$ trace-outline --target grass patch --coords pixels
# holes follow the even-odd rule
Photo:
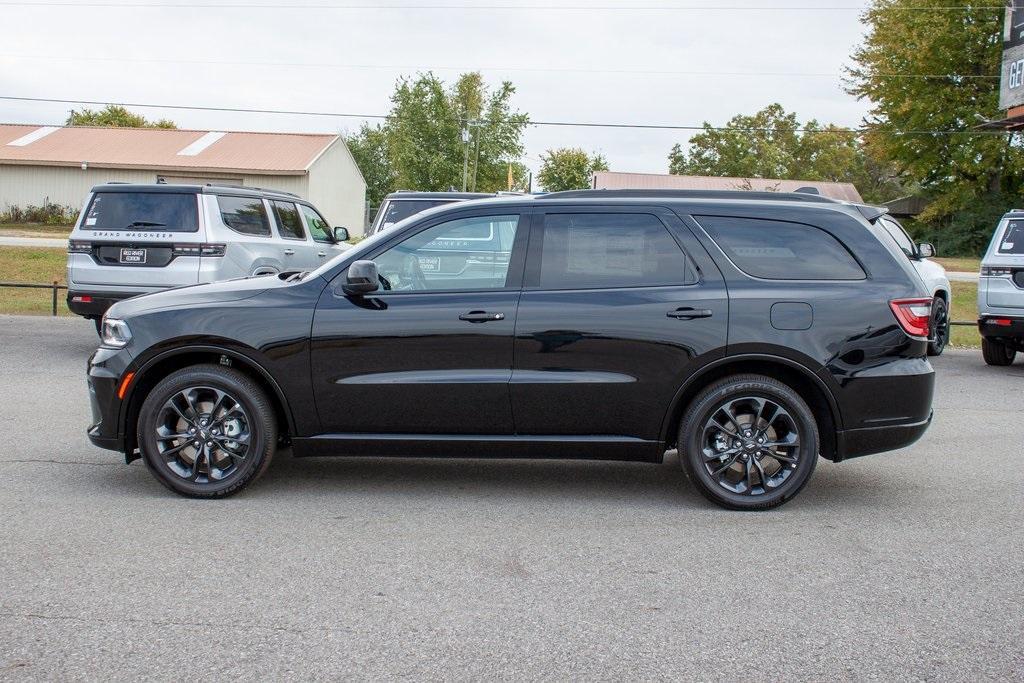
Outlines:
[[[54,225],[42,223],[14,223],[12,224],[0,224],[0,236],[35,237],[57,238],[64,237],[68,237],[73,229],[73,225]]]
[[[965,321],[976,322],[978,316],[977,309],[977,284],[970,282],[955,282],[951,282],[952,290],[952,298],[950,314],[950,319],[954,321]],[[981,338],[976,326],[951,326],[950,344],[955,347],[962,348],[980,348]]]
[[[0,246],[0,281],[7,282],[49,284],[56,280],[61,284],[66,284],[66,269],[67,255],[65,250],[52,248],[18,247]],[[52,290],[0,288],[0,313],[32,314],[51,315],[52,297]],[[61,289],[58,293],[58,315],[70,315],[66,305],[66,291]]]
[[[940,257],[931,259],[943,266],[947,271],[972,272],[976,273],[979,271],[981,259],[970,257]]]

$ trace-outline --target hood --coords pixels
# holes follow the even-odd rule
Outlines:
[[[170,308],[192,307],[206,304],[238,301],[252,297],[270,289],[292,286],[276,276],[269,275],[256,277],[242,278],[206,284],[186,286],[131,298],[116,303],[106,312],[109,318],[128,318],[141,313]]]

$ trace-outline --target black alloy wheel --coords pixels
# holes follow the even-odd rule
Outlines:
[[[249,378],[236,370],[220,366],[197,366],[172,373],[151,391],[143,405],[138,424],[138,440],[147,466],[164,485],[180,494],[195,497],[220,497],[235,493],[257,478],[269,465],[277,439],[277,430],[272,409],[264,391]]]
[[[754,375],[726,377],[705,389],[691,403],[680,428],[679,443],[680,459],[689,478],[707,498],[724,507],[742,510],[765,509],[777,506],[796,495],[809,479],[818,458],[818,433],[813,413],[797,392],[775,379]]]
[[[948,306],[945,300],[941,297],[936,296],[934,300],[932,310],[931,320],[932,340],[929,342],[927,352],[929,356],[940,356],[949,341],[950,331],[950,324],[948,312]]]

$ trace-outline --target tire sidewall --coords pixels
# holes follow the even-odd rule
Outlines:
[[[949,341],[950,329],[948,314],[949,314],[948,306],[943,298],[936,296],[933,306],[931,316],[931,323],[933,328],[937,328],[936,321],[940,310],[945,312],[945,316],[946,320],[944,324],[946,328],[944,337],[940,345],[937,341],[929,343],[928,348],[928,355],[935,356],[941,355]]]
[[[721,382],[711,387],[695,399],[681,427],[679,443],[685,447],[679,452],[687,473],[704,495],[719,504],[732,509],[762,509],[776,506],[795,496],[807,482],[814,470],[819,451],[817,426],[812,413],[806,403],[791,389],[775,382],[745,379]],[[767,494],[749,496],[735,493],[722,488],[706,469],[701,455],[703,428],[707,421],[724,401],[742,396],[751,396],[768,399],[780,403],[795,421],[800,432],[801,445],[797,469],[779,489]]]
[[[150,392],[143,404],[138,421],[137,441],[147,468],[166,486],[175,492],[194,497],[214,497],[228,495],[241,489],[263,471],[273,452],[276,436],[272,421],[272,411],[268,416],[269,404],[260,390],[234,371],[211,367],[186,369],[174,373],[163,380]],[[224,391],[240,402],[249,417],[249,427],[251,436],[250,447],[243,462],[231,476],[215,483],[194,483],[179,477],[166,466],[158,449],[155,435],[156,419],[165,402],[173,395],[184,389],[197,386],[210,387]]]

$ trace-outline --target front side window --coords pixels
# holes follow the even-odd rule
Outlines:
[[[1010,220],[999,244],[998,253],[1003,254],[1014,254],[1019,255],[1024,254],[1024,221],[1018,220]]]
[[[305,240],[305,234],[296,204],[289,202],[285,202],[273,200],[271,204],[281,237],[288,239],[292,239]]]
[[[316,210],[309,206],[305,205],[300,205],[304,217],[310,233],[312,237],[315,241],[328,243],[333,242],[330,236],[330,229],[327,222]]]
[[[132,231],[198,232],[198,208],[196,195],[191,193],[147,192],[100,192],[95,194],[86,211],[81,228],[85,230]]]
[[[773,220],[712,216],[694,217],[739,269],[750,275],[761,278],[783,280],[857,280],[866,278],[864,271],[848,250],[834,237],[824,230],[805,224]]]
[[[270,224],[266,209],[262,200],[258,198],[249,197],[217,196],[217,201],[222,222],[232,230],[244,234],[258,236],[271,236]]]
[[[696,273],[688,259],[662,222],[655,215],[619,213],[608,214],[582,213],[578,214],[547,214],[544,221],[538,285],[541,289],[570,289],[628,287],[692,284],[697,281]]]
[[[498,215],[456,219],[433,226],[410,237],[379,255],[375,258],[383,290],[449,290],[456,291],[498,289],[506,287],[513,245],[518,231],[519,215]]]

